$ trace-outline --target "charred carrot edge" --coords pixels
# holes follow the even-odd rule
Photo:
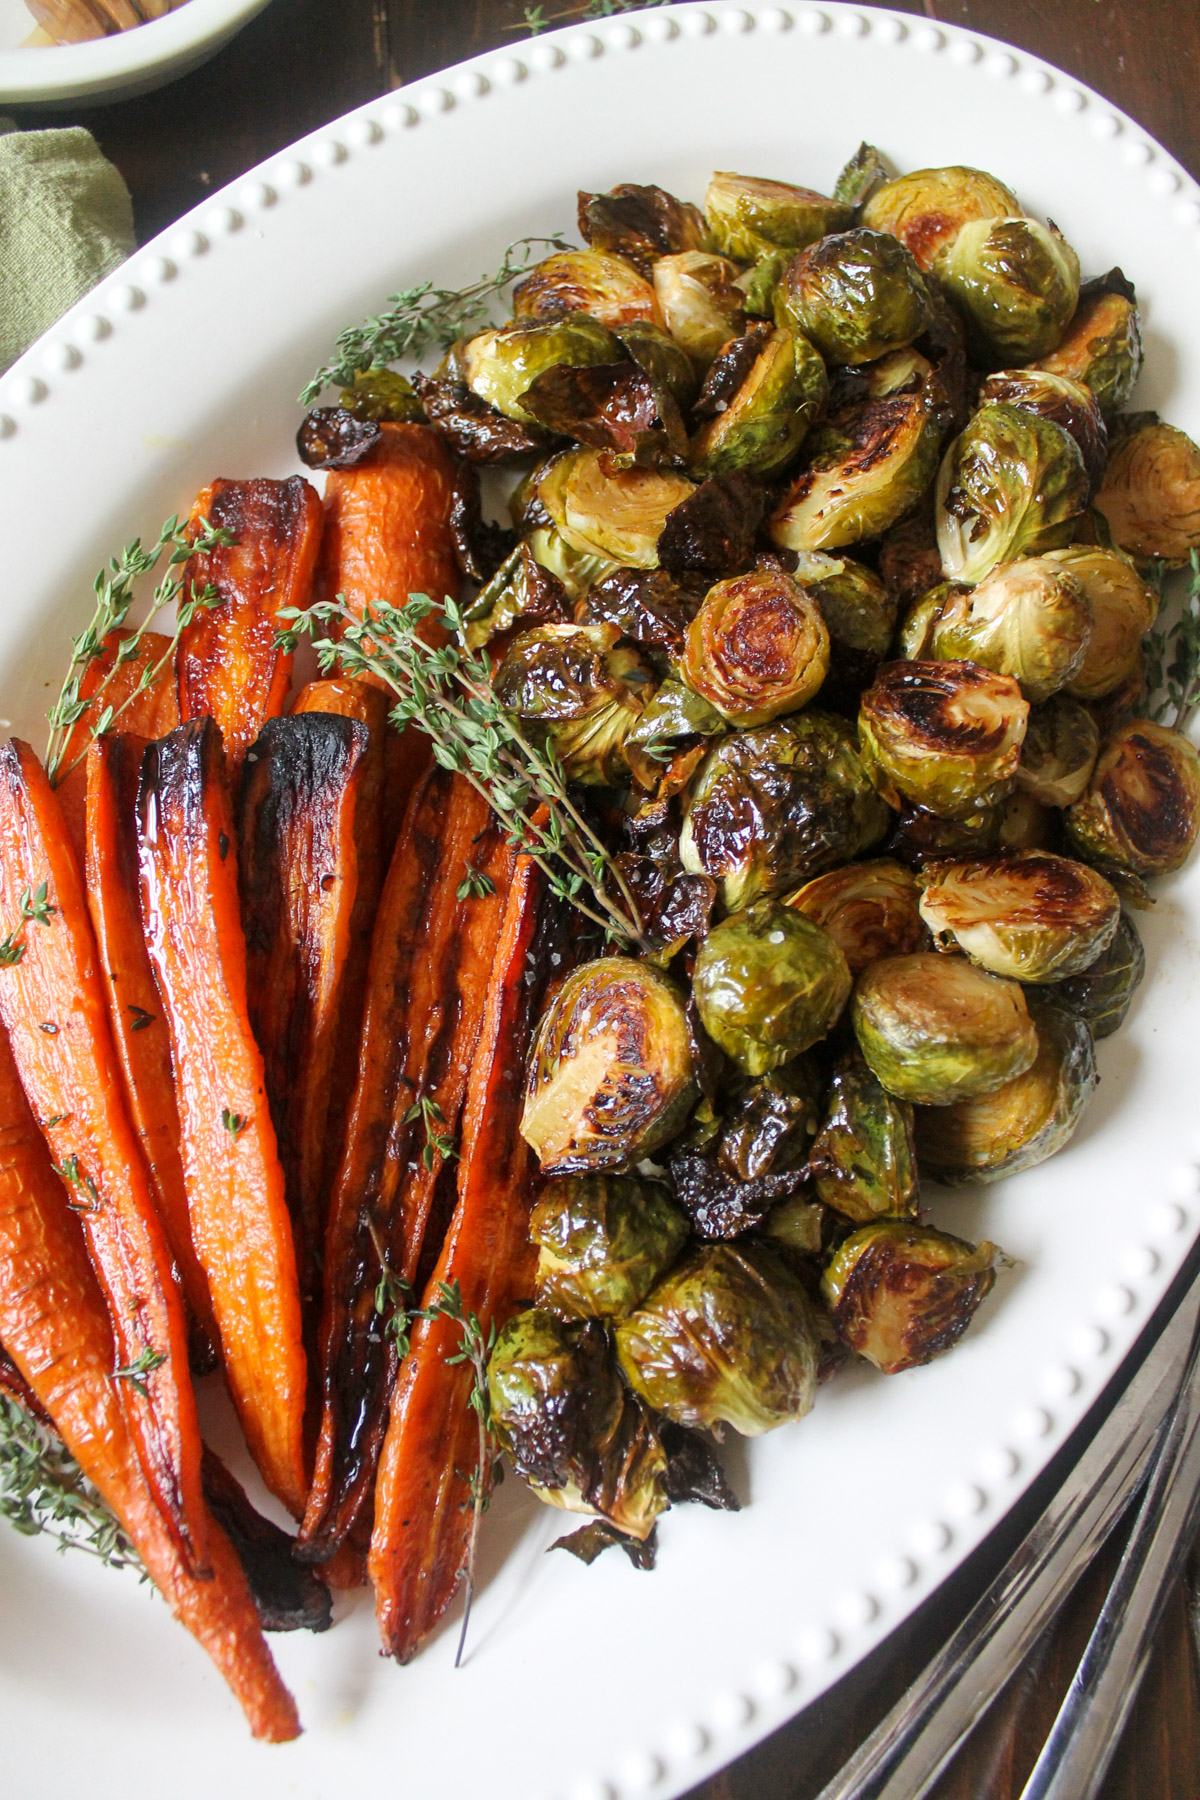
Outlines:
[[[207,1523],[212,1575],[201,1581],[188,1571],[147,1485],[112,1377],[113,1336],[105,1304],[88,1260],[80,1227],[23,1095],[8,1042],[0,1032],[0,1340],[77,1461],[119,1519],[175,1615],[207,1651],[242,1706],[254,1736],[270,1741],[292,1740],[300,1730],[294,1702],[280,1680],[262,1632],[245,1577],[226,1537],[210,1517]]]
[[[527,1229],[538,1166],[519,1133],[525,1066],[545,986],[566,955],[561,916],[549,901],[539,871],[522,858],[509,892],[479,1046],[473,1061],[464,1119],[456,1211],[424,1298],[427,1307],[437,1298],[440,1283],[459,1283],[465,1310],[476,1312],[484,1331],[502,1324],[531,1292],[536,1260]],[[404,1662],[410,1659],[449,1604],[465,1565],[471,1520],[469,1477],[477,1462],[477,1425],[469,1403],[473,1376],[468,1365],[448,1361],[462,1350],[457,1326],[440,1316],[417,1324],[395,1388],[376,1489],[374,1529],[368,1563],[384,1650]]]
[[[87,756],[87,899],[99,955],[99,971],[107,997],[109,1022],[122,1073],[125,1102],[142,1149],[154,1199],[177,1268],[192,1321],[195,1357],[202,1368],[215,1365],[218,1336],[207,1280],[193,1246],[179,1141],[180,1131],[171,1062],[170,1036],[154,979],[143,933],[137,853],[137,789],[145,739],[118,733],[94,742]]]
[[[453,1140],[481,1018],[511,865],[511,854],[492,822],[488,807],[465,780],[432,771],[414,794],[378,914],[358,1080],[329,1216],[321,1336],[322,1414],[313,1487],[300,1541],[306,1555],[321,1561],[340,1545],[369,1500],[396,1364],[394,1340],[381,1329],[374,1301],[384,1259],[391,1276],[412,1286],[418,1277],[445,1161],[436,1141]],[[485,898],[457,899],[469,862],[486,871],[495,890]]]
[[[138,794],[138,853],[147,944],[170,1031],[184,1170],[193,1240],[209,1284],[229,1388],[252,1454],[268,1487],[299,1517],[307,1491],[304,1437],[306,1366],[293,1241],[276,1141],[266,1097],[262,1058],[251,1032],[247,1010],[245,945],[239,911],[236,840],[217,727],[207,719],[187,723],[145,751]]]
[[[192,509],[193,526],[201,516],[232,534],[235,544],[191,557],[186,577],[196,591],[213,583],[221,598],[211,609],[199,610],[180,636],[176,656],[180,718],[185,721],[211,715],[222,735],[233,790],[245,755],[266,719],[281,714],[291,677],[291,656],[278,648],[276,615],[282,608],[308,606],[322,530],[321,502],[314,489],[299,476],[284,480],[215,481],[200,493]]]
[[[311,713],[270,720],[259,734],[243,773],[239,857],[251,1027],[263,1057],[268,1101],[276,1131],[294,1237],[303,1307],[308,1314],[319,1298],[318,1279],[326,1210],[325,1171],[331,1085],[358,882],[356,824],[370,735],[363,724],[344,717]]]
[[[0,968],[0,1018],[8,1032],[21,1081],[58,1165],[66,1173],[113,1320],[123,1405],[148,1481],[192,1568],[202,1570],[208,1558],[207,1521],[201,1489],[199,1428],[188,1366],[186,1318],[140,1148],[128,1118],[81,874],[54,791],[30,746],[14,739],[0,748],[0,917],[10,945],[8,966]]]

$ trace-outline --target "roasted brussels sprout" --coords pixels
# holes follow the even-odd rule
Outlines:
[[[1081,584],[1090,606],[1092,623],[1082,665],[1067,684],[1067,691],[1081,700],[1097,700],[1115,692],[1139,670],[1143,638],[1155,622],[1158,603],[1156,592],[1141,578],[1131,560],[1117,551],[1081,544],[1049,552],[1047,559],[1063,566]]]
[[[922,868],[927,863],[951,857],[964,857],[983,853],[997,845],[1004,801],[978,808],[960,818],[945,818],[919,807],[905,805],[884,847],[911,868]]]
[[[933,475],[939,447],[939,427],[924,395],[915,394],[870,401],[840,411],[809,435],[804,469],[785,494],[769,522],[768,531],[774,543],[794,551],[830,549],[881,534],[916,504]]]
[[[747,567],[753,559],[756,536],[767,502],[767,490],[748,473],[734,472],[705,478],[693,491],[670,510],[656,544],[660,566],[683,579],[705,575],[709,581]]]
[[[935,499],[938,541],[946,578],[975,585],[997,564],[1067,544],[1088,500],[1089,481],[1076,440],[1054,422],[1010,405],[996,403],[982,407],[948,449],[939,469]]]
[[[998,822],[994,841],[997,851],[1057,850],[1061,841],[1061,819],[1055,810],[1044,805],[1018,786],[997,804]]]
[[[1091,634],[1091,608],[1084,589],[1069,568],[1046,557],[1032,556],[996,565],[974,589],[946,598],[931,631],[930,653],[933,658],[972,662],[1017,680],[1026,698],[1034,703],[1046,700],[1080,673]]]
[[[477,649],[508,632],[520,622],[528,626],[549,622],[568,623],[571,617],[569,598],[563,584],[536,559],[529,545],[522,543],[506,558],[466,611],[467,624],[465,635],[468,648]]]
[[[995,1246],[987,1241],[976,1247],[950,1234],[898,1220],[882,1220],[863,1226],[844,1241],[826,1268],[821,1290],[843,1342],[887,1375],[927,1363],[958,1341],[994,1282]]]
[[[296,433],[296,451],[306,466],[314,469],[349,468],[371,456],[382,435],[380,424],[368,419],[361,419],[345,407],[323,407],[309,410]]]
[[[852,729],[837,716],[810,709],[764,727],[733,734],[714,746],[697,773],[685,811],[679,850],[685,869],[717,878],[726,910],[735,911],[761,895],[783,891],[829,867],[859,855],[882,837],[890,821],[887,807],[874,790],[858,752]]]
[[[1084,1021],[1097,1041],[1114,1033],[1122,1023],[1145,972],[1145,952],[1135,925],[1127,913],[1122,913],[1116,932],[1108,947],[1083,973],[1044,987],[1039,996],[1044,1004],[1056,1007]]]
[[[601,452],[584,449],[564,453],[547,465],[538,482],[537,494],[563,538],[576,551],[609,559],[613,564],[645,569],[658,567],[657,541],[670,511],[694,492],[694,482],[669,470],[634,467],[610,471]]]
[[[680,411],[670,391],[630,360],[585,368],[560,363],[538,374],[520,396],[524,410],[551,431],[608,453],[612,469],[681,462],[687,454],[687,435]]]
[[[667,254],[708,248],[708,233],[700,209],[653,185],[620,184],[604,194],[580,192],[578,196],[578,221],[580,233],[591,248],[625,257],[647,275],[655,261]]]
[[[889,652],[896,621],[897,606],[878,577],[865,566],[847,557],[814,580],[801,566],[796,575],[816,598],[830,638],[830,671],[824,687],[823,702],[856,711],[859,697]]]
[[[821,1118],[821,1079],[812,1059],[801,1056],[757,1078],[740,1083],[725,1106],[715,1146],[719,1165],[734,1179],[744,1183],[800,1166]]]
[[[602,1327],[594,1323],[566,1324],[547,1311],[533,1307],[512,1317],[501,1330],[489,1359],[488,1386],[491,1426],[497,1442],[541,1500],[569,1511],[596,1514],[637,1539],[647,1538],[657,1516],[668,1507],[666,1457],[658,1431],[639,1403],[623,1392]]]
[[[901,864],[886,857],[847,865],[815,878],[787,897],[785,903],[803,912],[828,932],[843,951],[852,975],[857,977],[869,964],[880,959],[914,953],[927,939],[919,910],[920,889],[914,876]]]
[[[1192,550],[1200,547],[1200,449],[1184,432],[1149,415],[1117,440],[1093,504],[1105,518],[1114,545],[1135,556],[1160,559],[1176,567],[1186,562]]]
[[[586,963],[568,976],[540,1018],[528,1070],[521,1133],[537,1154],[544,1174],[591,1173],[636,1161],[669,1140],[680,1129],[697,1096],[692,1037],[683,1001],[673,981],[648,964],[620,955]]]
[[[617,338],[627,356],[659,386],[670,394],[680,408],[689,408],[696,397],[698,389],[697,373],[691,357],[666,329],[650,321],[636,320],[615,327],[613,335]]]
[[[843,167],[834,186],[833,199],[861,208],[870,196],[887,178],[886,167],[877,148],[864,141]]]
[[[841,1058],[834,1072],[826,1117],[810,1153],[809,1169],[820,1199],[846,1218],[862,1223],[878,1216],[912,1216],[916,1211],[917,1183],[912,1106],[886,1092],[858,1053],[853,1051]]]
[[[979,404],[1009,404],[1051,420],[1067,431],[1078,444],[1090,481],[1094,484],[1102,474],[1107,452],[1107,428],[1096,397],[1083,382],[1042,369],[1033,368],[1000,371],[989,376],[980,387]]]
[[[588,366],[620,361],[620,345],[609,330],[585,313],[577,312],[550,319],[527,319],[484,331],[462,346],[459,359],[467,388],[502,414],[524,423],[536,423],[520,404],[520,396],[543,371],[557,365]]]
[[[1082,381],[1095,394],[1103,417],[1110,424],[1129,400],[1142,366],[1142,348],[1135,292],[1118,268],[1081,289],[1077,308],[1057,348],[1035,365],[1048,372]]]
[[[747,1074],[757,1076],[792,1059],[825,1036],[840,1015],[851,990],[852,978],[843,953],[831,936],[803,914],[767,898],[730,917],[710,931],[697,952],[693,974],[693,992],[705,1032]]]
[[[611,558],[596,553],[580,551],[552,525],[531,530],[527,540],[530,552],[540,566],[557,579],[571,599],[577,601],[585,595],[593,584],[614,572],[620,565]]]
[[[767,1214],[783,1198],[793,1195],[803,1184],[803,1176],[796,1172],[784,1171],[744,1181],[729,1172],[711,1152],[673,1148],[669,1160],[669,1173],[676,1201],[688,1216],[696,1236],[711,1240],[727,1240],[739,1237],[761,1225]]]
[[[776,248],[801,249],[829,233],[843,230],[852,224],[855,208],[812,191],[774,180],[750,177],[728,172],[716,172],[710,180],[704,203],[705,217],[718,249],[739,261],[752,261]]]
[[[809,593],[780,568],[764,567],[719,583],[711,589],[689,627],[682,670],[686,684],[737,726],[756,726],[804,707],[820,688],[829,667],[830,640],[819,606]]]
[[[682,656],[688,626],[695,613],[701,593],[684,586],[663,569],[644,571],[621,567],[592,586],[579,605],[576,616],[580,624],[608,623],[617,626],[622,634],[650,652],[661,652],[660,663],[669,668],[669,659]]]
[[[410,380],[384,365],[356,372],[349,387],[343,389],[340,398],[341,407],[349,411],[359,420],[375,422],[397,422],[420,423],[425,421],[425,412]]]
[[[938,254],[968,222],[1018,214],[1021,208],[1012,192],[990,174],[961,165],[915,171],[884,184],[865,202],[861,223],[874,230],[888,232],[899,238],[925,273],[931,271]]]
[[[553,745],[568,778],[586,785],[612,785],[621,781],[627,770],[622,746],[643,709],[645,695],[654,685],[654,677],[635,649],[619,642],[620,632],[615,625],[548,624],[520,634],[509,647],[492,680],[496,697],[509,712],[540,727]]]
[[[1039,849],[939,866],[928,873],[919,909],[940,950],[957,948],[990,972],[1027,983],[1049,982],[1084,971],[1111,942],[1120,916],[1120,899],[1105,878],[1088,866]]]
[[[1099,730],[1091,714],[1080,702],[1064,692],[1031,709],[1016,778],[1018,787],[1045,806],[1068,807],[1085,793],[1099,752]]]
[[[615,1327],[616,1354],[627,1382],[647,1404],[678,1424],[719,1430],[723,1423],[750,1437],[807,1414],[814,1402],[817,1384],[818,1339],[812,1308],[801,1281],[767,1244],[709,1244],[692,1251],[652,1291],[644,1305]]]
[[[931,660],[933,635],[943,607],[956,596],[970,591],[958,583],[938,582],[912,600],[900,621],[895,635],[895,651],[897,658],[912,661]]]
[[[888,1091],[917,1105],[940,1105],[990,1092],[1029,1068],[1037,1053],[1037,1039],[1020,984],[991,974],[963,958],[920,952],[872,963],[857,980],[851,1015],[859,1045],[870,1068]]]
[[[737,267],[724,257],[695,249],[662,257],[654,265],[653,282],[660,314],[670,334],[700,367],[707,367],[724,344],[743,330],[746,297],[736,283]]]
[[[830,365],[870,363],[890,352],[909,346],[925,329],[930,319],[930,305],[924,278],[908,250],[891,234],[860,227],[823,237],[797,254],[789,264],[776,296],[776,316],[806,336]]]
[[[859,741],[865,765],[884,798],[897,807],[902,797],[927,810],[951,818],[963,818],[1002,797],[1014,783],[1029,710],[1015,679],[964,661],[902,661],[886,664],[863,696],[859,718]]]
[[[1071,1137],[1098,1081],[1091,1034],[1083,1020],[1039,1003],[1034,1012],[1039,1054],[1029,1069],[990,1094],[944,1106],[918,1109],[916,1121],[917,1147],[922,1168],[947,1184],[984,1184],[1038,1165],[1064,1147]]]
[[[1066,814],[1067,838],[1085,857],[1143,877],[1168,873],[1183,866],[1200,830],[1200,755],[1181,733],[1144,719],[1136,719],[1118,728],[1102,745],[1088,791]]]
[[[513,315],[519,319],[554,319],[566,314],[585,314],[609,328],[637,319],[662,323],[653,287],[637,269],[622,257],[594,248],[561,251],[539,262],[512,290]]]
[[[976,360],[998,367],[1014,366],[1051,353],[1059,344],[1076,305],[1080,286],[1078,257],[1061,235],[1026,216],[969,221],[938,253],[932,269],[966,319],[970,343]]]
[[[536,1305],[570,1318],[616,1318],[634,1309],[675,1260],[688,1236],[688,1222],[661,1185],[628,1177],[598,1175],[572,1178],[547,1184],[530,1216],[530,1237],[539,1249],[535,1294]]]
[[[827,394],[828,382],[823,361],[806,339],[786,329],[771,330],[744,378],[721,411],[705,421],[692,440],[689,463],[694,472],[711,475],[740,470],[767,478],[780,472],[799,449]]]

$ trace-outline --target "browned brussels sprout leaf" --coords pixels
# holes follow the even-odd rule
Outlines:
[[[667,1493],[671,1504],[698,1503],[715,1510],[739,1511],[741,1506],[709,1441],[701,1434],[671,1421],[664,1421],[661,1427],[661,1437],[667,1456]]]
[[[629,358],[653,380],[658,388],[669,393],[681,410],[689,409],[699,389],[694,362],[685,349],[661,326],[652,321],[637,320],[615,327],[613,334]]]
[[[619,184],[605,194],[578,192],[578,227],[589,247],[621,255],[648,277],[653,262],[662,255],[709,248],[709,235],[700,210],[655,185]]]
[[[614,453],[619,460],[645,465],[666,461],[683,462],[687,453],[687,435],[674,397],[631,361],[608,365],[577,366],[561,363],[542,371],[519,397],[522,408],[550,430],[574,438],[577,442]]]
[[[857,977],[869,964],[884,957],[915,953],[927,940],[919,909],[920,889],[910,870],[897,861],[882,858],[852,863],[819,876],[785,898],[785,903],[803,912],[828,931],[844,952],[852,974]]]
[[[478,472],[475,465],[464,460],[457,471],[451,502],[449,523],[456,561],[463,576],[472,582],[487,583],[512,555],[515,547],[514,531],[482,517]]]
[[[740,1182],[725,1171],[712,1155],[683,1149],[672,1154],[667,1165],[676,1201],[685,1211],[696,1234],[705,1240],[733,1239],[759,1226],[778,1201],[797,1192],[805,1180],[799,1171],[787,1171]]]
[[[994,1284],[995,1246],[987,1241],[976,1247],[949,1234],[899,1220],[878,1220],[861,1228],[844,1241],[826,1269],[821,1287],[838,1331],[849,1347],[888,1375],[918,1366],[950,1348],[966,1329],[979,1305]]]
[[[941,555],[937,545],[932,505],[931,500],[891,527],[880,540],[878,559],[879,576],[897,608],[906,608],[942,580]]]
[[[693,973],[693,992],[704,1028],[716,1044],[747,1074],[755,1077],[787,1062],[826,1036],[840,1015],[853,983],[844,955],[831,936],[802,913],[765,898],[724,920],[709,933],[697,952]]]
[[[667,961],[692,938],[701,938],[707,933],[717,896],[717,884],[709,877],[683,871],[674,842],[670,857],[656,857],[621,851],[614,860],[634,897],[647,941],[657,960]]]
[[[917,1173],[912,1106],[886,1092],[856,1050],[843,1055],[834,1071],[825,1121],[812,1148],[808,1168],[820,1199],[844,1217],[862,1223],[878,1216],[913,1216],[917,1208]]]
[[[674,660],[682,656],[686,632],[704,590],[700,583],[681,581],[664,569],[648,570],[620,568],[590,587],[579,608],[579,623],[609,623],[617,626],[623,635],[646,649],[663,651]]]
[[[386,367],[376,367],[355,373],[351,385],[341,391],[340,404],[361,420],[376,422],[427,423],[427,416],[410,379]]]
[[[1134,876],[1149,877],[1177,870],[1187,859],[1200,831],[1200,755],[1182,734],[1145,719],[1135,719],[1117,729],[1102,746],[1087,793],[1066,814],[1067,839],[1089,860],[1131,872]]]
[[[767,493],[753,477],[740,471],[709,477],[669,512],[657,542],[658,564],[677,576],[700,572],[715,577],[741,572],[751,562],[757,530],[767,506]]]
[[[822,1083],[813,1059],[803,1056],[756,1079],[739,1083],[724,1110],[715,1150],[724,1173],[740,1182],[751,1182],[765,1176],[788,1172],[801,1166],[821,1118]]]
[[[1001,803],[979,808],[959,820],[944,818],[921,807],[904,807],[886,845],[888,852],[914,869],[947,856],[958,857],[981,853],[996,846],[1001,819]]]
[[[445,437],[455,451],[472,462],[494,465],[522,460],[531,455],[544,453],[553,441],[550,434],[537,424],[508,417],[475,393],[464,382],[448,377],[427,377],[419,373],[412,378],[430,423]]]
[[[693,415],[700,419],[711,418],[724,411],[738,391],[772,333],[772,326],[766,321],[752,321],[741,335],[729,338],[710,365],[692,409]]]
[[[518,625],[527,627],[542,623],[568,623],[572,616],[572,609],[563,584],[536,559],[528,544],[520,543],[504,560],[467,611],[466,639],[469,648],[476,649],[498,638]]]
[[[368,457],[382,436],[380,424],[359,417],[343,407],[324,407],[310,410],[297,431],[296,442],[298,454],[306,466],[314,469],[345,468],[353,466]]]
[[[1110,424],[1129,400],[1142,366],[1142,348],[1135,289],[1118,267],[1082,285],[1076,310],[1056,349],[1033,366],[1083,382],[1094,392],[1105,420]]]
[[[510,644],[492,680],[496,697],[511,714],[540,728],[551,742],[568,778],[586,785],[615,785],[628,778],[623,744],[655,680],[633,647],[618,644],[618,629],[611,625],[585,626],[551,623],[523,632]]]
[[[770,563],[713,585],[689,626],[682,668],[684,681],[736,726],[751,727],[799,710],[818,692],[829,669],[830,639],[817,599],[789,574]]]
[[[1145,952],[1135,925],[1127,913],[1122,913],[1116,932],[1107,949],[1082,973],[1041,988],[1039,994],[1046,1004],[1057,1007],[1084,1021],[1096,1040],[1112,1035],[1123,1022],[1135,993],[1145,975]]]
[[[656,1567],[657,1532],[655,1527],[644,1541],[631,1537],[604,1520],[598,1519],[555,1541],[548,1548],[565,1550],[589,1567],[604,1551],[613,1547],[621,1548],[634,1568],[644,1571],[651,1571]]]
[[[594,1175],[547,1182],[530,1216],[530,1238],[539,1248],[535,1303],[569,1319],[616,1318],[633,1309],[674,1261],[688,1237],[688,1222],[660,1184],[626,1176]]]
[[[1036,368],[998,371],[989,376],[980,389],[979,404],[1006,403],[1050,419],[1068,432],[1078,444],[1090,480],[1094,485],[1102,474],[1107,453],[1108,432],[1096,396],[1087,385],[1071,377]]]
[[[858,207],[864,205],[871,195],[887,178],[887,170],[879,151],[864,141],[842,169],[834,185],[832,197],[836,202]]]

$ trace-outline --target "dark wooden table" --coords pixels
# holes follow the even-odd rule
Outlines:
[[[123,172],[133,193],[139,236],[147,239],[219,187],[288,143],[385,90],[524,35],[522,0],[273,0],[273,4],[206,67],[154,95],[102,108],[22,109],[21,124],[84,123]],[[1133,114],[1195,174],[1200,174],[1200,122],[1195,76],[1200,67],[1200,5],[1191,0],[896,0],[897,7],[1006,38],[1059,64]],[[988,1545],[859,1671],[756,1750],[694,1792],[690,1800],[810,1800],[957,1622],[998,1562],[1004,1543]],[[1059,1703],[1113,1571],[1119,1544],[1098,1561],[1056,1628],[938,1785],[937,1800],[1006,1800],[1018,1794]],[[1103,1800],[1196,1800],[1200,1793],[1200,1677],[1182,1589],[1172,1601],[1153,1660],[1103,1792]],[[548,0],[543,11],[561,23],[580,15],[588,0]]]

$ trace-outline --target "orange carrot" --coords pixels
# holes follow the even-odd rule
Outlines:
[[[109,634],[98,656],[85,667],[80,679],[80,699],[93,703],[75,724],[65,742],[54,784],[81,865],[85,855],[86,773],[84,760],[101,707],[113,707],[115,729],[151,739],[167,734],[180,720],[170,638],[148,631],[141,634],[136,655],[116,666],[118,646],[134,634],[120,629]],[[140,682],[161,663],[159,671],[144,689]],[[102,696],[97,692],[104,677],[110,676]]]

